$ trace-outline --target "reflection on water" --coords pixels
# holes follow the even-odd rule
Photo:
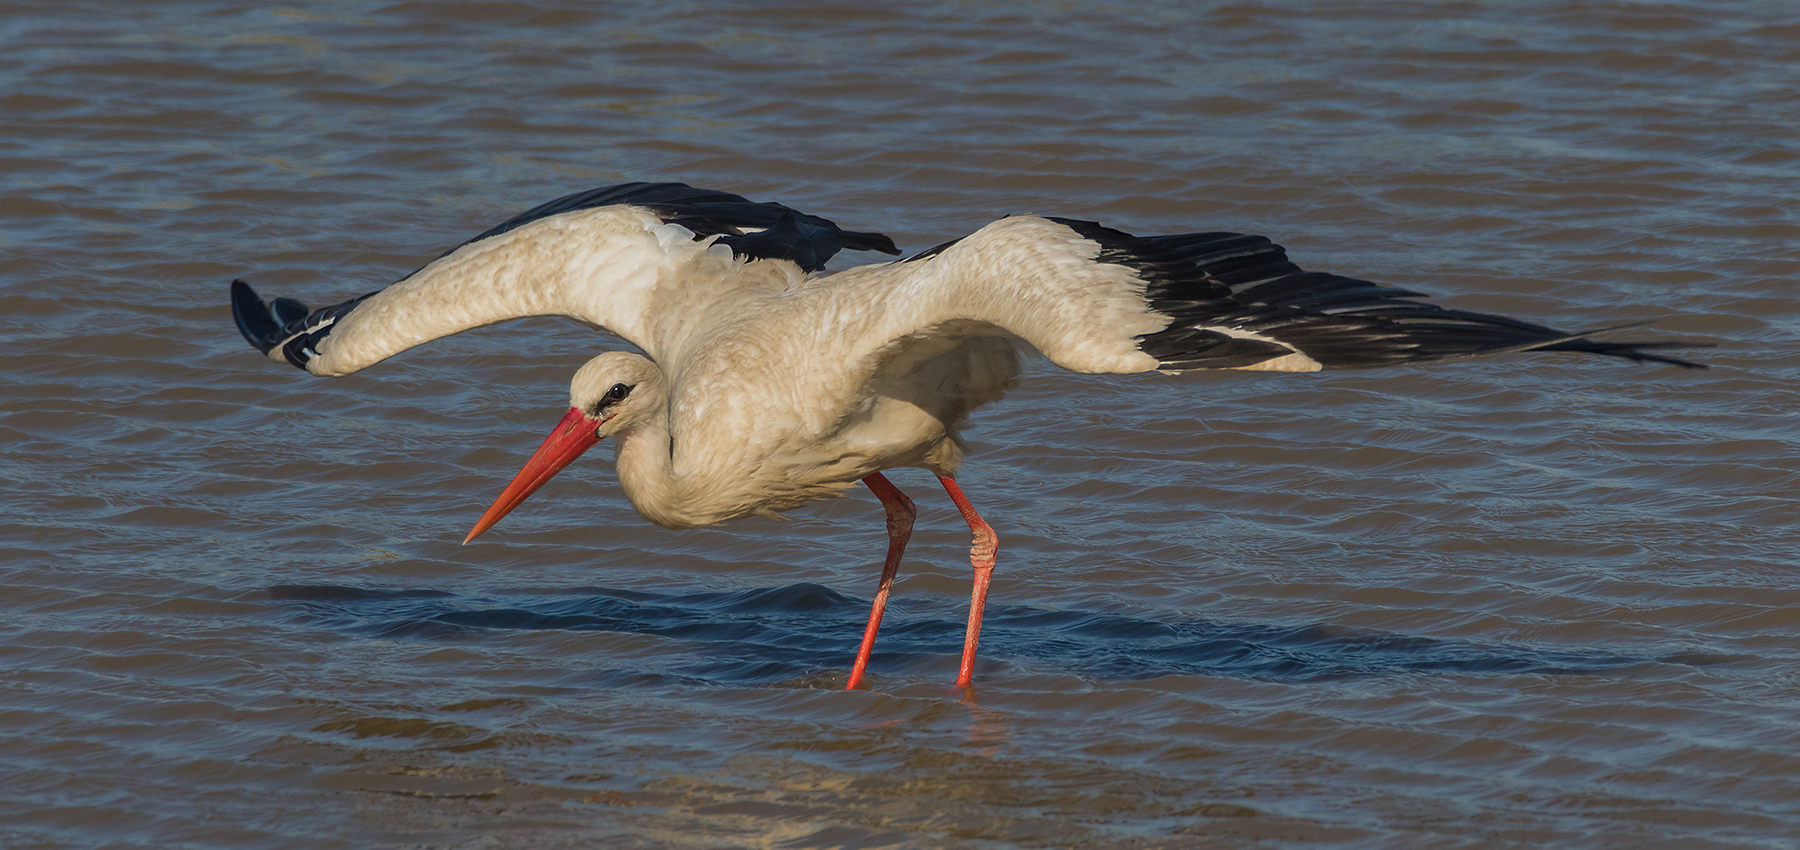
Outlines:
[[[1164,4],[655,5],[599,10],[544,2],[412,3],[355,9],[271,9],[220,2],[9,7],[0,96],[0,384],[4,382],[0,676],[0,845],[26,847],[592,847],[1789,846],[1800,754],[1793,413],[1796,399],[1796,12],[1772,1]],[[565,403],[569,373],[612,339],[569,324],[529,319],[443,341],[346,380],[315,380],[255,356],[231,328],[224,285],[235,276],[319,304],[362,293],[543,199],[623,180],[678,180],[783,202],[921,250],[1015,211],[1071,215],[1142,233],[1229,229],[1274,237],[1303,265],[1418,289],[1446,303],[1578,328],[1646,322],[1656,335],[1717,343],[1704,374],[1542,356],[1370,373],[1091,378],[1034,366],[1013,396],[980,417],[962,482],[1003,539],[975,693],[951,688],[968,590],[967,529],[925,476],[894,475],[922,512],[864,692],[842,691],[884,545],[879,507],[862,493],[771,521],[671,534],[635,517],[602,457],[571,469],[475,546],[457,541]]]
[[[589,587],[576,598],[510,593],[499,599],[466,599],[446,592],[399,589],[389,591],[330,586],[277,586],[269,595],[302,611],[317,627],[378,638],[441,641],[473,639],[483,630],[562,630],[636,634],[668,638],[684,647],[663,674],[683,681],[724,685],[778,684],[821,674],[842,674],[860,638],[868,604],[814,584],[673,596]],[[1654,664],[1710,665],[1751,659],[1689,654],[1655,659],[1613,654],[1495,646],[1311,624],[1298,626],[1200,621],[1162,622],[1109,613],[994,605],[983,633],[984,661],[1040,672],[1058,671],[1099,681],[1124,682],[1168,676],[1227,676],[1299,682],[1428,673],[1497,674],[1606,674]],[[963,623],[959,612],[946,605],[943,616],[886,623],[873,669],[899,673],[960,653]]]

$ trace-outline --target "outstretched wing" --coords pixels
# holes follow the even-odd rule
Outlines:
[[[1288,260],[1283,249],[1266,238],[1226,232],[1138,237],[1088,221],[1026,216],[999,220],[966,238],[889,266],[919,305],[881,331],[881,338],[899,340],[914,335],[977,333],[990,326],[1022,338],[1067,369],[1090,372],[1180,371],[1202,369],[1313,371],[1444,361],[1512,351],[1572,351],[1688,367],[1699,364],[1654,352],[1678,343],[1599,341],[1505,316],[1450,309],[1420,301],[1418,293],[1328,273],[1306,272]]]
[[[654,306],[657,285],[685,280],[730,285],[727,275],[750,280],[732,260],[782,260],[803,273],[816,271],[843,248],[899,254],[891,240],[880,234],[842,230],[830,221],[774,203],[756,203],[734,194],[670,183],[629,183],[565,196],[522,213],[473,238],[385,289],[312,312],[294,299],[278,298],[266,304],[245,281],[233,281],[231,292],[234,319],[245,338],[265,354],[318,375],[347,375],[428,340],[499,321],[533,315],[563,315],[608,328],[655,355],[657,340]]]

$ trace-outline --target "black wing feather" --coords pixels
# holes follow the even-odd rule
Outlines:
[[[1683,345],[1669,342],[1601,342],[1505,316],[1450,309],[1416,301],[1421,294],[1329,273],[1307,272],[1288,260],[1284,249],[1264,237],[1230,233],[1204,233],[1140,238],[1091,222],[1053,218],[1101,246],[1095,261],[1130,267],[1144,283],[1150,308],[1171,319],[1167,329],[1141,336],[1140,349],[1157,358],[1164,369],[1239,368],[1298,352],[1329,368],[1363,368],[1460,359],[1502,352],[1529,350],[1581,352],[1695,368],[1702,365],[1648,351]],[[1246,339],[1223,330],[1253,333],[1264,339]]]
[[[309,312],[302,303],[290,298],[278,297],[266,305],[248,282],[241,280],[233,280],[230,288],[234,321],[245,339],[266,355],[279,347],[286,362],[304,370],[308,361],[317,354],[318,344],[329,335],[338,320],[375,293],[369,293],[341,303]]]

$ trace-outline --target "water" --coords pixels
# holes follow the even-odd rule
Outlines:
[[[1800,584],[1794,565],[1796,310],[1800,14],[1778,2],[1091,4],[642,4],[627,11],[520,2],[269,7],[221,2],[0,4],[0,315],[4,494],[0,496],[0,843],[14,847],[1788,847],[1800,831]],[[224,285],[235,275],[319,305],[370,290],[523,208],[592,185],[666,178],[780,201],[921,250],[1010,212],[1065,213],[1144,234],[1227,228],[1272,236],[1304,265],[1421,289],[1448,303],[1578,328],[1647,321],[1637,334],[1717,343],[1704,373],[1545,355],[1372,373],[1095,378],[1033,366],[1019,391],[981,416],[962,483],[1000,532],[1003,546],[973,698],[951,689],[967,592],[966,529],[925,474],[895,473],[923,511],[864,693],[841,691],[882,555],[881,510],[864,492],[772,521],[673,534],[639,520],[601,456],[570,470],[475,545],[460,537],[560,414],[570,373],[610,340],[550,319],[517,322],[434,344],[347,380],[314,379],[254,356],[230,326]]]

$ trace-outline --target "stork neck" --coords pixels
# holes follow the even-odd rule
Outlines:
[[[698,525],[683,507],[682,486],[674,471],[671,434],[665,413],[637,427],[618,433],[615,438],[615,466],[622,489],[636,510],[647,519],[668,528],[686,528]]]

